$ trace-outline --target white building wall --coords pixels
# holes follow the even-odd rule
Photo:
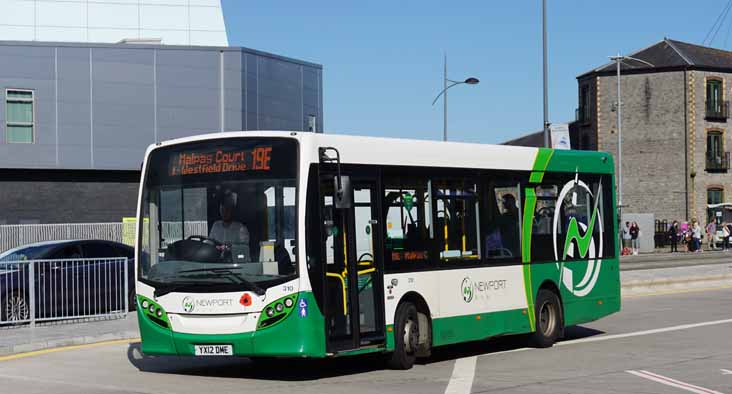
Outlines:
[[[0,0],[0,40],[116,43],[125,39],[161,39],[162,44],[173,45],[229,46],[220,0]]]

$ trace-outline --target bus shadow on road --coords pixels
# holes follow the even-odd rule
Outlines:
[[[205,358],[162,356],[146,356],[142,354],[139,343],[133,343],[128,346],[127,357],[130,363],[141,372],[241,379],[249,379],[275,381],[307,381],[366,373],[387,369],[384,356],[380,354],[326,359],[278,359],[274,358],[253,360],[246,358]],[[427,365],[474,356],[487,355],[530,347],[530,341],[528,335],[517,335],[496,338],[435,348],[429,358],[418,360],[417,365]],[[581,326],[573,326],[565,329],[565,340],[573,340],[603,334],[604,332]]]
[[[433,349],[432,356],[426,359],[418,360],[418,364],[426,365],[434,363],[475,356],[488,355],[495,353],[508,352],[532,347],[531,341],[529,335],[510,335],[512,336],[497,337],[481,341],[470,342],[440,347]],[[565,327],[565,333],[564,338],[560,341],[574,340],[604,334],[605,332],[587,327],[579,326]]]
[[[146,356],[141,353],[139,343],[133,343],[128,347],[127,356],[130,363],[141,372],[241,379],[249,379],[275,381],[307,381],[366,373],[385,369],[385,363],[380,355],[370,355],[325,359],[279,359],[275,358],[254,360],[246,358],[205,358],[162,356]]]

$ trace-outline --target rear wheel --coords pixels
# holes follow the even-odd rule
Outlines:
[[[534,346],[541,348],[551,347],[560,336],[563,327],[562,308],[561,302],[555,293],[546,289],[540,289],[537,295],[535,312],[536,322],[536,330],[533,334],[531,339]]]
[[[419,339],[419,328],[417,309],[411,302],[404,302],[396,309],[394,324],[394,336],[395,348],[387,362],[389,367],[395,369],[410,369],[413,365],[416,359]]]
[[[30,310],[27,298],[20,292],[16,291],[8,294],[0,301],[0,322],[20,322],[30,320]]]

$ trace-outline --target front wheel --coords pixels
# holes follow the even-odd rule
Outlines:
[[[419,337],[419,329],[417,309],[412,303],[406,302],[398,306],[395,314],[394,327],[394,339],[395,347],[394,351],[390,356],[387,363],[390,368],[403,370],[410,369],[413,365],[416,359]]]
[[[13,322],[21,322],[30,320],[30,308],[26,297],[20,292],[16,291],[10,293],[0,300],[0,323]]]
[[[535,306],[536,330],[531,337],[532,343],[535,347],[544,348],[551,347],[560,336],[563,328],[562,307],[561,302],[555,293],[546,289],[540,289],[537,295]]]

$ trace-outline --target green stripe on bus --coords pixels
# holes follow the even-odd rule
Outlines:
[[[525,188],[526,197],[524,207],[522,231],[522,256],[523,268],[524,284],[528,309],[528,317],[531,330],[534,331],[535,324],[534,317],[534,310],[531,277],[531,243],[534,215],[537,198],[536,193],[534,188]]]
[[[553,149],[543,148],[539,148],[533,167],[533,171],[530,176],[530,183],[541,183],[543,179],[544,173],[547,168],[554,151]]]

